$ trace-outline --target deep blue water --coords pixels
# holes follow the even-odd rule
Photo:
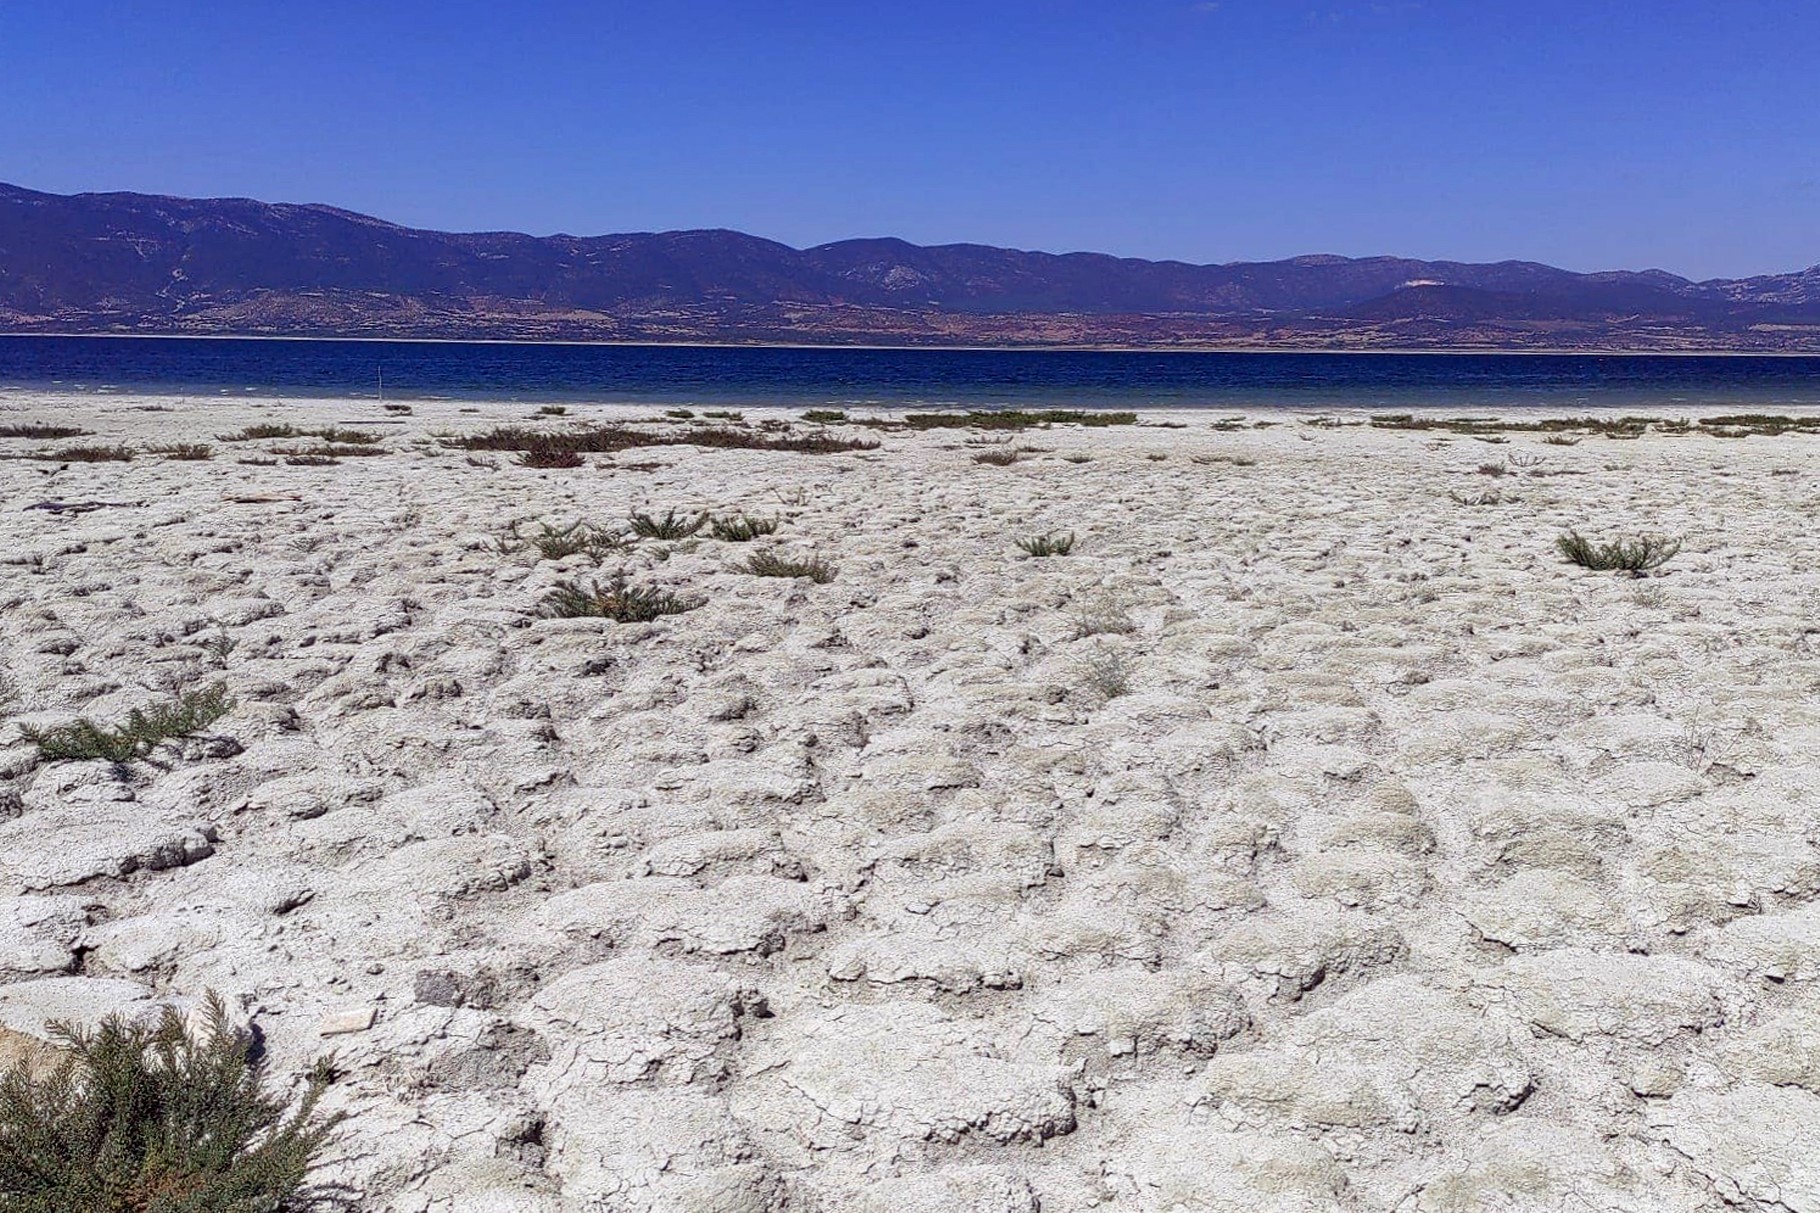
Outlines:
[[[1820,406],[1820,356],[1792,358],[1728,356],[1482,355],[893,350],[73,337],[0,337],[0,387],[186,395],[374,398],[382,378],[386,399],[473,398],[715,405],[1190,407],[1433,408],[1520,407],[1577,408],[1693,406],[1761,410]]]

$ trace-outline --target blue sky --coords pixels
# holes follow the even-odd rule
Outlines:
[[[0,10],[0,180],[56,192],[115,189],[328,202],[417,226],[577,233],[727,226],[801,245],[866,234],[1219,262],[1316,252],[1545,261],[1577,269],[1658,267],[1698,277],[1784,271],[1820,263],[1820,5],[1807,0],[1486,0],[1455,3],[1123,0],[1119,2],[736,3],[717,0],[479,3],[13,0]]]

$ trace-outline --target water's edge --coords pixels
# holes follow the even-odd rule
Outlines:
[[[493,399],[669,405],[935,408],[966,407],[1431,409],[1436,408],[1726,408],[1757,411],[1820,408],[1820,355],[1484,353],[1090,351],[566,344],[32,335],[0,337],[0,396],[29,390],[218,397],[287,396],[341,399]]]

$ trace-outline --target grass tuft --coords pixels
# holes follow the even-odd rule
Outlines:
[[[1054,533],[1019,538],[1016,545],[1029,556],[1034,557],[1064,556],[1070,554],[1075,542],[1075,534],[1071,532],[1065,535]]]
[[[586,461],[583,455],[577,451],[552,448],[533,448],[520,453],[515,461],[518,466],[536,469],[564,469],[584,466]]]
[[[124,725],[109,727],[83,717],[67,725],[42,730],[27,726],[23,731],[24,740],[37,746],[40,755],[45,761],[80,760],[103,760],[122,764],[146,757],[162,742],[193,735],[226,715],[234,706],[224,683],[218,683],[208,689],[185,693],[173,702],[156,705],[146,710],[133,709]]]
[[[1557,539],[1557,548],[1564,557],[1573,563],[1595,571],[1620,571],[1640,575],[1663,566],[1678,553],[1682,545],[1681,540],[1657,536],[1643,536],[1633,540],[1617,540],[1601,544],[1590,540],[1571,530]]]
[[[661,519],[642,512],[634,512],[630,517],[630,525],[633,533],[640,537],[664,540],[680,540],[694,535],[709,523],[710,515],[704,511],[692,517],[678,515],[672,508]]]
[[[1111,649],[1101,649],[1082,663],[1080,668],[1081,678],[1085,686],[1106,700],[1114,699],[1130,693],[1131,688],[1130,667],[1123,654]]]
[[[148,452],[171,460],[186,461],[202,461],[212,459],[213,449],[209,444],[199,443],[182,443],[148,447]]]
[[[809,409],[802,414],[802,418],[805,422],[823,424],[840,424],[848,421],[848,416],[844,410],[821,409]]]
[[[216,435],[219,442],[239,442],[275,439],[288,439],[304,436],[303,432],[288,424],[252,424],[235,433]]]
[[[972,456],[973,462],[994,466],[1008,466],[1017,462],[1021,459],[1021,453],[1015,449],[1008,447],[999,447],[990,450],[978,452]]]
[[[527,547],[537,551],[542,560],[559,560],[577,554],[585,554],[598,561],[624,547],[623,534],[585,522],[576,522],[561,528],[540,521],[538,532],[528,537],[520,533],[518,522],[512,524],[507,534],[495,544],[500,553],[508,554]]]
[[[784,557],[773,551],[755,552],[740,568],[744,571],[760,577],[806,578],[817,584],[827,584],[833,580],[838,570],[821,557],[813,557],[803,560],[795,560]]]
[[[447,440],[449,446],[469,450],[524,451],[563,450],[589,454],[610,454],[643,447],[691,445],[715,449],[742,449],[814,454],[825,454],[877,449],[878,441],[844,438],[824,432],[799,436],[779,432],[775,427],[761,426],[762,433],[734,426],[699,425],[680,432],[652,433],[627,426],[587,426],[559,432],[546,432],[519,426],[501,426],[481,433]]]
[[[113,1015],[89,1031],[62,1022],[51,1026],[67,1057],[46,1074],[35,1075],[21,1062],[0,1078],[0,1209],[30,1213],[281,1213],[319,1207],[304,1191],[305,1182],[342,1118],[318,1113],[319,1097],[330,1079],[326,1065],[314,1066],[307,1089],[296,1103],[266,1090],[264,1056],[255,1037],[230,1026],[222,1000],[210,993],[203,1023],[193,1032],[170,1006],[154,1022],[138,1024]]]
[[[84,436],[91,432],[78,427],[48,424],[27,423],[0,426],[0,438],[21,438],[51,441]]]
[[[559,582],[544,599],[541,612],[547,617],[558,618],[601,617],[624,623],[649,622],[664,616],[683,613],[701,606],[705,600],[698,598],[685,598],[667,590],[631,586],[622,572],[612,578],[604,588],[597,580],[585,589],[575,582]]]
[[[1137,415],[1132,412],[1102,412],[1064,409],[1032,410],[1005,409],[1001,410],[972,410],[962,413],[909,414],[902,420],[909,428],[919,430],[945,428],[1020,429],[1057,424],[1076,424],[1089,427],[1100,427],[1137,424]]]
[[[727,542],[747,542],[759,537],[773,534],[779,529],[780,519],[773,517],[768,518],[749,515],[742,512],[737,517],[713,518],[710,522],[710,531],[714,539]]]
[[[129,462],[134,456],[133,448],[123,445],[110,446],[74,446],[34,453],[31,457],[36,460],[63,462]]]

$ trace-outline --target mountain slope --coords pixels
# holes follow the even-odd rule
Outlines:
[[[60,196],[0,185],[0,330],[678,340],[1036,344],[1424,346],[1820,349],[1820,267],[1797,274],[1697,283],[1658,271],[1579,274],[1525,261],[1488,264],[1323,256],[1219,265],[1145,261],[1091,253],[1050,254],[965,244],[924,247],[893,239],[847,240],[802,250],[733,231],[690,231],[582,237],[419,231],[328,206],[113,193]]]

